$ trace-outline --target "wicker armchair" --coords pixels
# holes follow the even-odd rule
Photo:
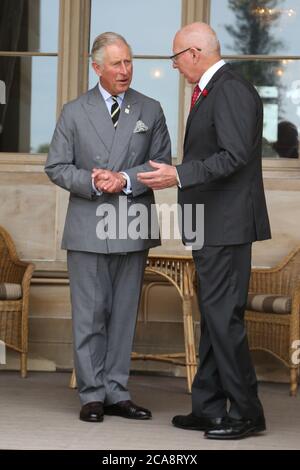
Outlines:
[[[21,354],[20,361],[21,376],[26,378],[27,372],[28,336],[28,318],[29,292],[31,277],[34,270],[34,265],[30,263],[26,263],[19,260],[14,244],[10,236],[3,227],[0,226],[0,283],[12,283],[21,285],[21,298],[14,300],[0,300],[0,338],[8,347],[17,351]]]
[[[299,364],[292,363],[292,356],[299,343],[292,343],[300,339],[300,324],[299,320],[300,312],[300,246],[292,252],[279,264],[273,268],[267,269],[252,269],[249,290],[249,294],[264,294],[285,296],[289,297],[289,304],[288,313],[267,313],[263,311],[246,310],[245,318],[248,336],[249,346],[251,350],[261,350],[269,352],[283,362],[290,370],[290,393],[293,397],[297,394],[299,370]]]

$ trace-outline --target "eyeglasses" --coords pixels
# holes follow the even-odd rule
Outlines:
[[[194,48],[195,49],[199,51],[203,50],[200,48],[189,47],[169,57],[169,59],[173,61],[173,63],[175,63],[177,59],[178,56],[188,51],[189,50]]]

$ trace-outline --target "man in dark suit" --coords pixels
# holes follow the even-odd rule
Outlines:
[[[138,175],[139,180],[153,189],[160,189],[176,185],[180,188],[178,198],[183,212],[187,204],[204,204],[204,243],[201,249],[193,249],[193,255],[199,282],[199,304],[201,315],[201,338],[199,350],[200,365],[195,376],[192,388],[192,413],[186,416],[175,416],[172,421],[175,426],[185,429],[204,430],[206,438],[219,439],[241,438],[265,430],[265,422],[263,409],[257,394],[257,382],[249,351],[244,324],[244,314],[251,268],[251,242],[271,238],[263,186],[261,156],[263,118],[262,103],[254,87],[240,76],[221,59],[219,42],[213,30],[205,23],[196,23],[186,26],[175,35],[173,46],[173,67],[179,70],[190,83],[197,84],[192,97],[191,109],[186,126],[183,162],[176,167],[152,162],[155,171]]]

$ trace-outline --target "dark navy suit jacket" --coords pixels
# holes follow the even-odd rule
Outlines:
[[[204,245],[211,246],[241,244],[267,239],[271,237],[263,185],[261,151],[262,145],[263,111],[261,99],[253,86],[234,71],[230,65],[226,64],[217,71],[206,87],[207,92],[206,96],[202,95],[191,111],[187,121],[184,145],[184,154],[182,164],[177,166],[181,187],[178,194],[178,200],[184,211],[184,204],[204,204]]]

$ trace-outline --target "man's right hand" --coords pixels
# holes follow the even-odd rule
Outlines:
[[[126,185],[127,182],[125,176],[120,173],[109,170],[99,169],[93,169],[92,173],[92,177],[94,180],[94,184],[97,189],[103,192],[110,193],[118,193],[122,191]]]

